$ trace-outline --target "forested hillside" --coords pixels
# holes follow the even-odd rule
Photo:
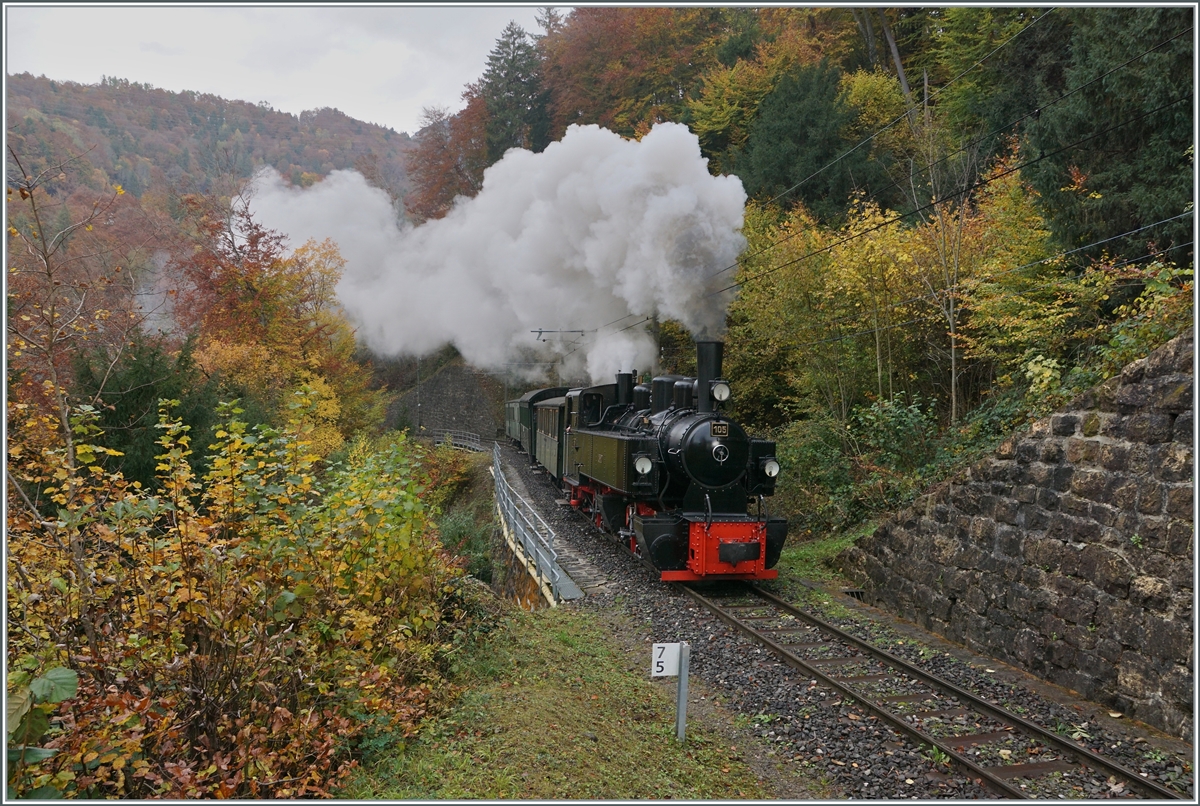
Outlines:
[[[209,193],[224,175],[247,178],[257,169],[269,164],[296,185],[307,186],[336,169],[356,169],[397,198],[408,191],[404,153],[412,146],[408,134],[356,120],[334,109],[309,110],[298,116],[276,111],[265,103],[255,104],[192,92],[172,92],[118,78],[105,78],[100,85],[82,85],[23,74],[7,78],[7,123],[9,142],[23,157],[27,168],[36,171],[68,154],[84,153],[74,180],[94,190],[118,183],[136,198],[149,189],[162,197],[170,191]]]
[[[380,429],[386,402],[335,294],[345,263],[333,243],[292,244],[256,223],[245,201],[246,178],[268,164],[296,186],[312,185],[337,168],[356,168],[415,223],[444,216],[511,147],[542,151],[575,124],[598,124],[635,139],[667,120],[691,127],[713,174],[736,174],[749,194],[743,229],[748,245],[735,265],[711,267],[738,295],[728,313],[725,370],[734,387],[734,412],[753,432],[774,436],[784,468],[772,512],[786,511],[798,539],[847,527],[888,508],[1022,424],[1164,342],[1193,322],[1193,8],[596,8],[543,12],[539,32],[506,27],[458,113],[431,107],[413,138],[327,109],[293,116],[248,103],[106,79],[96,87],[16,75],[7,77],[7,455],[9,786],[20,795],[288,798],[332,793],[357,757],[402,745],[446,694],[454,655],[487,625],[461,567],[439,544],[435,509],[462,466]],[[694,349],[678,322],[654,322],[666,369],[687,371]]]
[[[750,243],[736,267],[714,267],[740,295],[730,311],[726,371],[736,383],[735,410],[754,427],[774,433],[786,462],[780,490],[795,527],[816,530],[844,526],[903,500],[919,485],[1032,415],[1099,381],[1192,322],[1193,10],[1184,8],[692,9],[598,7],[543,13],[539,33],[510,26],[498,41],[483,77],[464,91],[465,109],[455,115],[430,109],[430,127],[417,135],[409,210],[417,218],[443,215],[456,195],[477,193],[483,170],[511,146],[541,150],[573,124],[595,123],[638,138],[659,121],[683,121],[697,134],[712,173],[735,173],[751,196],[744,231]],[[657,331],[670,368],[687,372],[691,349],[685,332],[665,321]]]

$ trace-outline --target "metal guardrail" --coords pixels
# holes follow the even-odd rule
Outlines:
[[[495,480],[495,500],[502,519],[506,535],[522,553],[528,569],[550,601],[552,606],[563,600],[564,583],[572,584],[557,564],[557,554],[554,549],[555,533],[535,509],[509,485],[503,473],[499,443],[493,443],[493,473]]]
[[[430,429],[429,433],[436,444],[447,444],[453,448],[476,452],[482,452],[486,450],[482,444],[480,435],[470,432],[452,429]]]

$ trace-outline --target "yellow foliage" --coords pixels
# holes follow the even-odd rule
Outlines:
[[[342,408],[335,390],[325,378],[310,371],[302,371],[297,374],[302,384],[311,390],[314,405],[305,415],[304,422],[313,429],[308,435],[312,451],[323,459],[343,445],[345,438],[338,428]]]
[[[76,442],[73,454],[57,421],[34,406],[10,401],[8,475],[13,504],[7,511],[9,686],[27,686],[43,669],[69,665],[80,673],[79,695],[61,704],[64,721],[46,734],[53,757],[9,769],[17,794],[45,784],[77,797],[279,797],[324,795],[350,768],[350,750],[367,729],[411,736],[439,682],[439,655],[450,646],[440,632],[462,617],[460,570],[445,559],[430,521],[421,451],[400,437],[373,447],[358,444],[346,463],[320,480],[315,471],[322,426],[338,415],[337,402],[318,379],[290,396],[282,428],[246,427],[234,407],[222,405],[210,470],[202,479],[192,474],[187,428],[171,416],[169,400],[160,415],[159,495],[150,496],[114,473],[73,461],[107,450],[96,443],[95,412],[80,408],[71,419]],[[230,777],[231,766],[250,772]]]
[[[700,96],[687,102],[692,116],[690,124],[692,129],[706,146],[719,148],[740,147],[745,144],[760,101],[772,90],[777,77],[767,67],[740,59],[732,68],[715,69],[704,75]]]
[[[278,365],[276,356],[260,345],[224,341],[212,336],[194,353],[197,364],[206,375],[220,375],[228,382],[254,389],[278,387],[277,379],[282,373]]]
[[[263,286],[269,289],[271,315],[250,333],[239,327],[223,327],[221,322],[260,321],[252,312],[209,322],[203,331],[195,360],[208,375],[219,375],[231,394],[253,396],[273,413],[276,422],[282,421],[289,393],[305,384],[317,392],[323,414],[313,424],[318,454],[327,456],[355,431],[374,428],[382,421],[384,393],[370,390],[370,370],[354,359],[355,337],[336,300],[336,285],[346,264],[335,244],[329,238],[322,242],[310,240],[272,265]],[[267,305],[259,297],[254,304]]]
[[[847,104],[858,112],[855,122],[846,134],[848,138],[856,140],[874,136],[873,148],[898,155],[915,153],[915,144],[911,128],[903,121],[895,122],[905,114],[907,106],[898,79],[879,68],[873,71],[860,70],[847,74],[841,80],[840,95]]]
[[[757,47],[753,59],[740,59],[731,67],[715,66],[702,76],[702,87],[699,96],[686,101],[691,117],[689,124],[707,150],[714,155],[710,170],[718,173],[729,169],[720,162],[724,155],[745,145],[760,104],[787,72],[797,65],[817,64],[823,58],[837,59],[847,48],[852,31],[836,12],[814,9],[770,9],[759,12],[760,22],[767,36]]]

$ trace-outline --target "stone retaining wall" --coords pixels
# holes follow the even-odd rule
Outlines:
[[[484,373],[476,371],[457,361],[442,368],[431,377],[422,379],[419,390],[414,387],[398,398],[389,409],[386,422],[388,427],[409,426],[415,431],[418,424],[418,401],[420,405],[419,423],[426,435],[432,429],[455,429],[479,434],[484,441],[490,441],[503,433],[502,383]]]
[[[500,527],[495,527],[491,542],[492,570],[492,589],[503,598],[516,602],[523,609],[529,611],[540,609],[549,606],[538,583],[529,573],[521,559],[514,553],[503,536]]]
[[[844,572],[864,588],[867,600],[976,651],[992,655],[1159,728],[1190,739],[1194,696],[1193,335],[1190,330],[1051,416],[1003,443],[994,455],[929,492],[839,557]]]

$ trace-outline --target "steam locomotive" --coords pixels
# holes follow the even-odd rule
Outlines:
[[[773,441],[750,438],[741,426],[720,412],[720,405],[730,398],[730,385],[722,378],[723,342],[697,341],[697,378],[669,375],[654,377],[650,384],[634,384],[635,373],[617,373],[616,383],[582,388],[559,387],[535,390],[505,404],[506,432],[569,493],[570,505],[591,516],[598,527],[621,538],[635,555],[649,560],[665,581],[772,579],[786,538],[787,520],[767,513],[764,498],[773,495],[779,468]]]

